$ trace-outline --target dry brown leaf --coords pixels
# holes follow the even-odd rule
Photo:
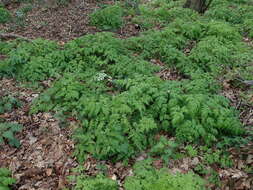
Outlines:
[[[253,155],[251,154],[249,155],[248,156],[246,162],[248,164],[252,164],[253,162]]]
[[[62,176],[59,176],[58,187],[58,189],[62,189],[66,188],[67,183],[66,179]]]
[[[199,164],[199,159],[196,157],[192,160],[191,165],[195,166]]]
[[[53,171],[53,169],[51,168],[47,168],[46,170],[46,174],[47,176],[51,176]]]

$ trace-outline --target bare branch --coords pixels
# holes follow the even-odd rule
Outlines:
[[[245,85],[253,86],[253,80],[244,80],[246,81],[242,81],[242,83],[247,84]]]
[[[17,34],[9,33],[0,33],[0,39],[16,38],[19,38],[26,41],[31,42],[32,42],[32,40],[23,36]]]

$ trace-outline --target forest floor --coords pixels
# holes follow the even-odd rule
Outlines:
[[[71,174],[70,170],[77,166],[77,162],[73,156],[74,144],[71,138],[71,131],[67,128],[61,128],[58,120],[49,113],[42,113],[34,115],[29,115],[28,112],[33,99],[39,96],[39,92],[31,90],[31,88],[20,87],[21,84],[14,80],[5,78],[0,81],[0,95],[12,94],[24,103],[22,107],[9,113],[0,115],[0,119],[10,122],[16,122],[22,124],[25,128],[18,136],[23,147],[16,149],[7,145],[0,148],[0,166],[9,168],[13,173],[18,182],[13,188],[23,190],[38,190],[61,189],[70,185],[66,178]],[[20,22],[13,22],[5,24],[0,24],[0,30],[20,35],[29,39],[43,38],[57,41],[60,45],[68,41],[87,34],[91,34],[102,31],[101,30],[89,24],[89,14],[94,10],[99,8],[99,3],[93,0],[86,1],[82,0],[73,0],[66,5],[62,6],[39,3],[32,4],[34,6]],[[124,38],[136,35],[140,32],[136,24],[131,23],[131,18],[125,18],[127,24],[122,28],[114,32],[120,37]],[[121,165],[114,165],[109,162],[111,173],[112,177],[117,174],[122,181],[128,174],[129,168],[127,169]],[[26,3],[13,3],[8,4],[7,8],[14,16],[18,10],[31,5]],[[88,173],[95,174],[96,170],[97,161],[91,159],[86,162]],[[102,4],[113,4],[113,1],[106,1]],[[6,58],[1,55],[0,59]]]
[[[74,143],[71,138],[72,130],[76,125],[75,121],[71,121],[67,127],[61,127],[60,121],[49,113],[28,114],[32,100],[38,96],[40,92],[31,89],[24,86],[18,82],[12,79],[4,79],[0,80],[0,94],[10,94],[16,97],[23,102],[22,107],[15,109],[11,112],[0,115],[0,119],[4,119],[5,122],[13,122],[21,124],[25,127],[17,137],[23,145],[19,148],[14,148],[8,145],[2,145],[0,152],[0,167],[7,167],[13,172],[13,176],[18,182],[12,189],[27,190],[35,190],[62,189],[67,187],[71,187],[71,183],[67,180],[67,176],[73,174],[72,169],[79,165],[73,155],[74,147]],[[234,167],[223,169],[213,165],[221,180],[222,185],[222,189],[233,189],[237,190],[244,189],[251,189],[252,175],[244,171],[245,166],[251,167],[253,160],[253,142],[240,146],[240,149],[232,148],[228,150],[231,154],[230,157],[233,161]],[[91,176],[95,175],[100,170],[96,167],[101,164],[105,164],[109,169],[108,173],[111,178],[123,183],[126,177],[132,174],[131,164],[124,166],[121,162],[113,163],[109,161],[99,161],[89,157],[84,164],[87,174]],[[243,105],[238,97],[238,89],[228,88],[226,85],[226,90],[223,91],[224,95],[231,100],[231,104],[241,110],[241,121],[247,126],[253,125],[253,107],[249,105]],[[200,163],[201,157],[188,157],[170,162],[169,168],[174,172],[186,173]],[[164,167],[163,161],[159,159],[153,162],[153,166],[158,169]],[[146,159],[148,154],[142,153],[136,159],[137,161]],[[210,185],[210,188],[215,188],[215,186]]]
[[[23,130],[17,136],[22,146],[19,148],[12,147],[7,144],[0,146],[0,167],[7,167],[12,171],[13,175],[17,182],[12,189],[27,190],[50,190],[68,188],[74,185],[67,180],[67,176],[73,174],[72,169],[78,166],[78,162],[73,155],[75,145],[71,137],[77,121],[74,118],[68,117],[68,126],[62,127],[60,120],[50,113],[45,113],[29,114],[29,109],[34,99],[45,89],[51,85],[51,80],[41,81],[42,88],[38,89],[30,87],[29,84],[22,83],[14,79],[1,78],[0,83],[0,96],[7,95],[13,96],[22,102],[22,106],[7,113],[0,114],[0,121],[11,122],[15,122],[24,125]],[[65,6],[56,6],[48,7],[44,4],[35,4],[22,20],[0,25],[0,31],[17,34],[31,39],[42,38],[56,41],[62,45],[71,40],[84,35],[97,33],[103,31],[89,24],[89,16],[94,10],[99,8],[101,3],[95,1],[73,0]],[[210,165],[218,174],[221,184],[219,188],[212,184],[208,187],[212,189],[233,190],[253,190],[253,173],[244,170],[245,168],[252,169],[253,159],[253,142],[249,142],[238,149],[234,148],[229,148],[230,157],[233,161],[233,167],[227,168],[219,168],[216,164]],[[128,165],[125,165],[121,162],[113,163],[109,161],[100,161],[89,157],[83,165],[87,174],[91,176],[95,175],[99,170],[97,166],[102,164],[107,166],[109,179],[117,180],[122,190],[125,177],[132,175],[132,166],[135,161],[143,160],[147,157],[146,153],[141,153],[138,157],[130,161]],[[226,97],[230,100],[231,105],[240,111],[240,119],[244,126],[250,131],[252,131],[253,121],[253,95],[246,102],[240,98],[241,91],[247,92],[251,89],[247,87],[244,89],[234,87],[231,80],[224,80],[222,95]],[[186,173],[199,164],[202,159],[201,155],[171,161],[168,167],[174,172]],[[133,36],[138,36],[142,29],[136,24],[132,22],[131,15],[123,18],[126,23],[123,27],[113,32],[120,38],[127,38]],[[165,80],[179,80],[184,76],[180,76],[174,69],[163,69],[156,75]],[[13,15],[23,7],[31,6],[26,3],[11,3],[6,7]],[[158,159],[153,162],[153,166],[158,169],[164,167],[163,159]],[[245,43],[252,44],[253,40],[245,37]],[[0,60],[6,59],[5,55],[0,55]],[[112,1],[103,2],[103,4],[113,4]],[[206,179],[211,176],[205,176]]]
[[[73,0],[66,5],[51,5],[47,3],[34,3],[31,11],[27,12],[25,17],[12,23],[8,23],[4,25],[0,25],[0,30],[4,30],[8,32],[18,34],[22,36],[26,37],[30,39],[42,38],[51,40],[55,40],[59,42],[65,42],[87,34],[93,34],[97,32],[101,32],[101,30],[89,24],[89,15],[95,10],[100,8],[99,4],[101,5],[102,3],[98,3],[97,1],[91,0],[86,1],[82,0]],[[139,31],[137,27],[131,21],[131,17],[126,17],[125,19],[126,23],[123,27],[114,32],[121,38],[137,35]],[[7,8],[15,15],[17,11],[25,7],[30,8],[28,4],[13,3],[9,4]],[[104,4],[109,5],[114,3],[114,1],[103,1]]]

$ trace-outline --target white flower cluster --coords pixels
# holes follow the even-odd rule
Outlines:
[[[98,81],[102,81],[106,79],[107,78],[110,80],[112,78],[105,73],[101,72],[102,73],[98,73],[95,77],[95,80]]]

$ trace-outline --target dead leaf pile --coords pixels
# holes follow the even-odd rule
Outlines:
[[[67,186],[66,176],[69,175],[72,168],[76,167],[77,163],[72,155],[74,147],[74,144],[70,137],[71,133],[68,129],[62,128],[59,127],[59,123],[50,113],[41,113],[30,115],[28,115],[29,106],[33,99],[38,96],[38,94],[29,90],[18,86],[14,80],[3,79],[0,83],[2,87],[0,93],[3,94],[9,93],[18,95],[16,96],[23,101],[23,107],[12,111],[12,112],[3,114],[1,117],[7,122],[16,122],[22,124],[24,127],[21,133],[16,136],[21,141],[21,147],[17,149],[9,146],[10,145],[4,145],[0,147],[0,167],[7,167],[13,172],[13,176],[17,179],[16,189],[25,190],[30,189],[28,190],[36,189],[45,190],[63,188]]]

